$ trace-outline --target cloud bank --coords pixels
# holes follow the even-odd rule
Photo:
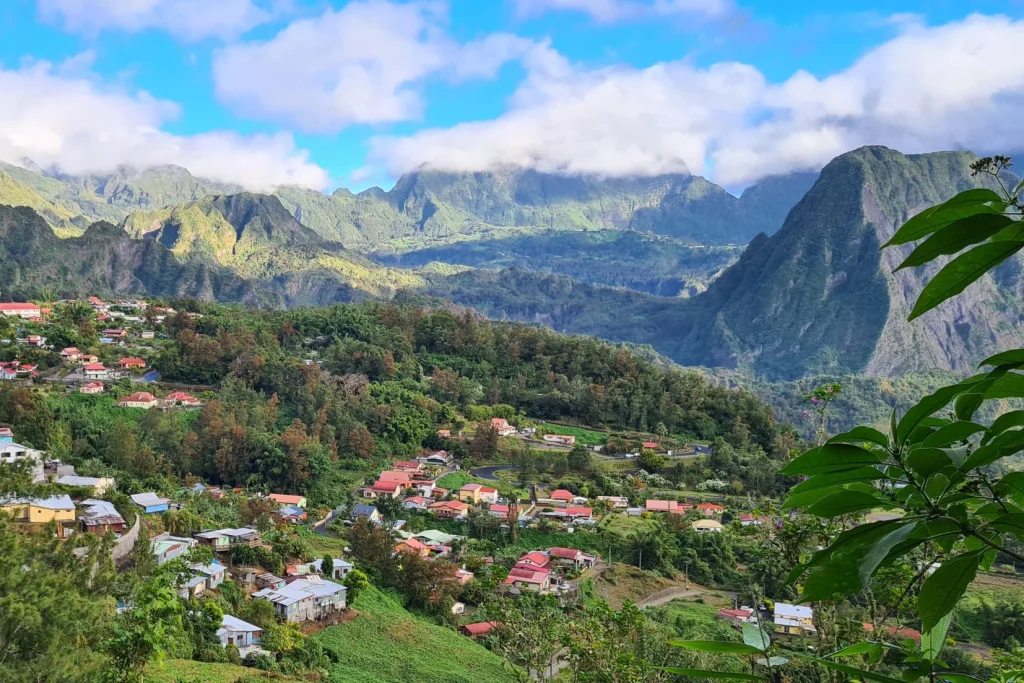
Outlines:
[[[231,44],[214,54],[214,75],[217,97],[239,114],[285,123],[311,133],[333,133],[353,124],[380,124],[419,119],[425,106],[423,87],[425,79],[436,77],[456,82],[472,78],[491,78],[504,63],[518,58],[535,47],[532,41],[509,34],[491,34],[471,43],[459,43],[448,36],[444,27],[446,8],[437,2],[392,3],[381,0],[349,3],[339,10],[327,10],[319,17],[295,21],[269,40]]]
[[[298,184],[321,189],[329,185],[328,173],[309,160],[307,152],[297,149],[290,133],[245,136],[229,131],[213,131],[195,135],[174,135],[161,128],[179,115],[178,105],[157,99],[146,93],[104,87],[94,79],[81,74],[79,63],[63,69],[48,62],[37,62],[15,70],[0,70],[0,159],[16,163],[26,156],[44,167],[57,166],[69,173],[109,171],[121,163],[141,167],[168,164],[182,165],[198,176],[235,183],[257,190],[284,184]]]
[[[640,69],[625,66],[589,70],[546,55],[544,59],[522,58],[529,74],[511,99],[506,113],[495,119],[424,130],[404,137],[379,136],[372,140],[369,163],[397,174],[423,164],[450,170],[479,171],[510,163],[553,172],[649,175],[688,168],[726,184],[742,184],[770,174],[817,168],[839,154],[866,144],[884,144],[908,153],[946,149],[1016,149],[1024,131],[1024,63],[1008,58],[1005,46],[1024,42],[1024,22],[975,14],[962,21],[931,28],[907,24],[900,35],[865,54],[846,69],[821,79],[801,70],[782,82],[772,83],[754,66],[728,61],[701,68],[684,59]]]
[[[256,26],[274,18],[278,9],[285,6],[282,0],[263,1],[251,0],[37,0],[40,16],[45,20],[63,25],[69,31],[94,35],[108,29],[133,32],[149,29],[163,30],[183,40],[192,41],[215,37],[227,40],[243,34]]]

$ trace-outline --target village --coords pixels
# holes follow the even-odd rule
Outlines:
[[[249,604],[266,602],[276,620],[311,634],[358,617],[350,598],[370,559],[349,548],[354,530],[374,529],[383,534],[398,566],[412,557],[442,568],[455,586],[427,593],[426,611],[467,638],[490,644],[501,626],[482,606],[492,598],[546,597],[570,610],[625,564],[637,567],[641,586],[630,598],[716,595],[716,619],[738,630],[751,623],[790,639],[814,639],[818,631],[813,607],[784,601],[744,602],[735,591],[727,598],[672,572],[644,562],[643,533],[657,527],[699,537],[750,537],[759,529],[778,529],[795,516],[703,474],[694,485],[684,481],[712,455],[711,446],[647,433],[608,434],[506,412],[507,417],[482,415],[443,422],[408,456],[373,462],[343,499],[313,506],[297,489],[275,490],[264,485],[230,487],[209,479],[187,478],[176,488],[146,488],[142,481],[123,482],[88,467],[84,474],[42,449],[22,446],[11,428],[0,425],[0,463],[22,466],[53,495],[0,498],[0,510],[25,529],[49,529],[65,543],[83,535],[114,537],[112,557],[118,568],[129,564],[136,546],[148,547],[157,567],[180,567],[175,591],[185,601],[220,595],[226,584],[241,589],[242,600],[231,613],[225,612],[217,634],[222,646],[235,648],[242,659],[274,656],[263,644],[266,628],[246,619]],[[169,321],[200,323],[202,316],[129,299],[108,303],[94,297],[74,303],[98,326],[98,343],[85,349],[48,342],[50,307],[14,303],[0,304],[13,336],[0,339],[0,378],[14,386],[59,391],[79,402],[101,401],[125,415],[168,414],[196,420],[215,395],[209,387],[165,383],[153,365],[166,343]],[[318,374],[323,361],[313,351],[295,362]],[[236,524],[194,526],[200,509],[205,519],[234,519]],[[889,634],[920,640],[917,630],[901,628]],[[648,582],[660,572],[671,578]],[[609,474],[624,484],[608,484]],[[491,443],[482,457],[481,442]]]

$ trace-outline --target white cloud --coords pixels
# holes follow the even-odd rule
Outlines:
[[[535,16],[551,11],[573,11],[587,14],[598,22],[607,23],[629,19],[678,16],[709,19],[721,18],[735,9],[732,0],[512,0],[519,16]]]
[[[239,36],[256,26],[272,19],[283,4],[281,0],[275,0],[271,3],[254,0],[37,0],[40,15],[47,21],[62,23],[68,30],[89,34],[96,34],[103,30],[110,29],[133,32],[149,29],[164,30],[182,39],[192,41],[213,37],[229,39]]]
[[[122,163],[140,167],[172,163],[188,168],[194,175],[239,184],[257,190],[283,184],[299,184],[321,189],[328,185],[327,172],[309,160],[306,151],[297,149],[290,134],[242,136],[229,131],[213,131],[196,135],[174,135],[161,128],[180,114],[177,104],[155,99],[146,93],[106,88],[93,78],[76,75],[81,63],[73,62],[75,75],[44,61],[13,70],[0,69],[0,154],[0,159],[15,162],[26,156],[44,167],[55,165],[70,173],[110,170]]]
[[[724,183],[741,184],[769,174],[818,167],[845,151],[867,144],[883,144],[908,152],[953,148],[1016,149],[1024,131],[1024,64],[1006,57],[1005,46],[1024,43],[1024,21],[978,15],[932,29],[907,22],[901,35],[870,51],[845,70],[821,79],[802,71],[779,83],[771,83],[753,66],[724,62],[700,69],[686,60],[659,64],[643,69],[625,67],[585,70],[546,54],[543,59],[524,59],[530,74],[510,101],[508,112],[494,120],[465,123],[450,128],[425,130],[406,137],[377,137],[371,144],[370,162],[396,174],[422,164],[455,170],[482,170],[509,163],[550,171],[645,175],[689,168]]]
[[[214,55],[214,76],[218,98],[242,114],[286,122],[312,133],[334,132],[352,124],[390,123],[420,118],[424,107],[422,89],[425,78],[442,77],[456,81],[469,78],[492,77],[501,65],[533,48],[534,42],[508,34],[493,34],[463,45],[450,38],[444,29],[445,5],[435,2],[390,3],[384,0],[353,1],[338,11],[328,10],[320,17],[295,21],[270,40],[229,45]]]

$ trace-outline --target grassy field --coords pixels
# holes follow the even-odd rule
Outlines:
[[[207,663],[188,660],[165,660],[151,665],[147,670],[146,680],[152,683],[176,683],[180,681],[187,683],[235,683],[241,679],[276,681],[281,682],[302,680],[277,674],[265,672],[250,668],[221,663]]]
[[[440,478],[436,483],[438,487],[446,489],[450,491],[456,491],[466,484],[476,480],[466,472],[452,472]]]
[[[516,679],[505,670],[503,660],[480,645],[450,629],[435,625],[409,613],[397,601],[371,587],[358,597],[354,606],[360,615],[353,621],[329,628],[314,637],[339,660],[332,670],[332,680],[336,683],[508,683]]]
[[[604,444],[609,436],[605,433],[578,427],[573,427],[547,423],[539,423],[538,429],[550,434],[572,436],[576,437],[576,443],[586,445],[599,445]]]
[[[639,517],[631,517],[617,512],[613,512],[606,515],[601,521],[598,526],[602,530],[617,534],[623,537],[627,537],[633,532],[655,527],[657,523],[654,518],[646,519]]]

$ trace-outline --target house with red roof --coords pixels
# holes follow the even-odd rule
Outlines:
[[[431,499],[421,496],[409,496],[403,500],[403,508],[407,510],[412,510],[423,511],[427,510]]]
[[[147,392],[136,392],[116,404],[120,407],[145,409],[148,410],[157,407],[159,404],[158,398]]]
[[[578,569],[590,568],[594,566],[598,560],[597,556],[588,554],[576,549],[557,547],[553,547],[548,552],[548,556],[553,563],[559,567],[570,567]]]
[[[717,614],[718,619],[729,621],[736,623],[757,623],[752,610],[742,608],[740,609],[721,609]]]
[[[759,526],[763,524],[765,518],[760,516],[756,516],[750,513],[741,513],[739,516],[739,520],[742,526],[746,526],[755,525]]]
[[[682,514],[692,509],[692,505],[679,503],[676,501],[652,499],[646,500],[646,510],[649,512],[664,512],[672,514]]]
[[[202,401],[184,392],[178,391],[170,394],[163,400],[166,407],[198,408],[203,406]]]
[[[109,376],[109,371],[103,364],[96,362],[98,363],[91,363],[84,365],[83,372],[87,379],[92,379],[96,380],[101,379],[107,379]]]
[[[461,585],[465,585],[469,581],[474,578],[474,573],[467,570],[463,568],[459,568],[456,572],[456,577]]]
[[[39,306],[31,303],[0,303],[0,315],[11,317],[18,317],[26,319],[41,317],[41,310]]]
[[[306,496],[287,494],[272,493],[268,495],[268,499],[281,505],[290,505],[305,508],[307,504]]]
[[[430,547],[413,537],[401,541],[394,546],[395,552],[406,552],[416,554],[423,558],[429,558],[431,552]]]
[[[470,505],[460,501],[442,501],[433,503],[429,507],[429,511],[441,518],[456,519],[465,517],[470,509]]]
[[[411,476],[421,472],[421,464],[414,460],[412,461],[395,461],[393,464],[393,470],[410,473]]]
[[[460,632],[467,636],[475,639],[485,637],[494,629],[500,627],[500,622],[490,621],[492,622],[482,622],[467,624],[460,627]]]
[[[103,331],[101,336],[113,339],[122,339],[127,337],[127,331],[123,329],[107,329]]]
[[[71,362],[79,360],[83,354],[77,347],[68,347],[63,349],[60,353],[62,360]]]
[[[578,507],[570,506],[565,509],[565,514],[575,520],[588,519],[592,519],[592,509],[588,507]]]
[[[533,569],[537,569],[546,571],[550,571],[553,565],[550,558],[544,553],[540,551],[532,551],[521,556],[517,562],[517,566],[522,565]]]
[[[506,419],[496,417],[491,420],[490,425],[492,429],[496,430],[499,436],[508,436],[516,434],[516,428],[510,425]]]
[[[642,445],[644,449],[654,450],[658,448],[658,443],[651,441],[645,441]]]
[[[489,506],[488,511],[491,515],[498,517],[501,519],[507,519],[509,511],[509,506],[505,504],[493,504]]]
[[[89,395],[96,394],[104,393],[104,385],[100,382],[93,381],[82,385],[78,388],[80,393]]]
[[[382,481],[398,483],[403,489],[410,487],[413,478],[411,473],[406,471],[385,470],[378,476],[378,480]]]
[[[420,495],[424,497],[431,498],[435,496],[436,486],[434,481],[423,479],[414,479],[411,483],[411,488],[415,490]]]
[[[404,488],[400,483],[392,481],[377,480],[374,484],[364,489],[363,493],[364,497],[374,499],[379,497],[384,498],[399,497],[404,492]]]
[[[507,578],[503,581],[504,585],[510,586],[520,590],[530,590],[535,592],[544,593],[549,591],[551,586],[551,578],[550,573],[546,571],[521,568],[518,565],[509,571]]]
[[[697,510],[707,517],[718,515],[726,510],[723,506],[711,503],[702,503],[697,505]]]
[[[119,366],[123,369],[127,370],[134,369],[143,369],[148,365],[144,359],[133,357],[128,357],[126,358],[122,358],[117,361]]]
[[[437,432],[438,436],[442,438],[451,438],[452,435],[450,429],[438,429]]]

